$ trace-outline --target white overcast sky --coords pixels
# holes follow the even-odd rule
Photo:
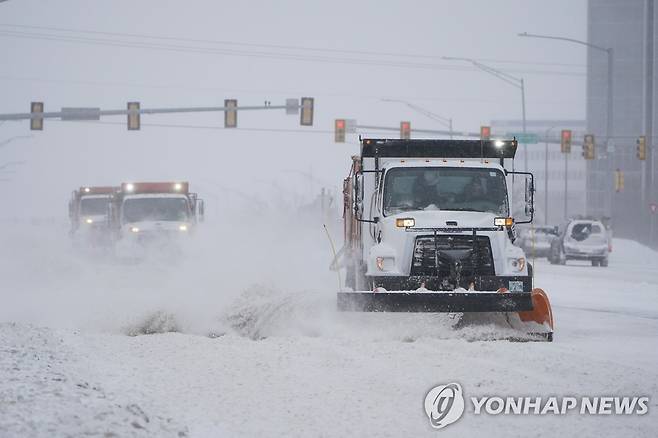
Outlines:
[[[81,0],[11,0],[0,3],[0,113],[27,112],[31,100],[45,101],[46,110],[57,110],[65,105],[124,109],[128,100],[139,100],[143,107],[217,105],[227,98],[237,98],[241,104],[281,103],[287,97],[312,96],[316,98],[315,126],[304,130],[332,130],[334,118],[355,118],[360,124],[397,126],[401,120],[411,120],[412,127],[441,128],[437,123],[399,104],[382,102],[381,98],[402,99],[454,120],[455,129],[475,130],[492,119],[520,118],[519,90],[464,63],[441,60],[442,55],[474,58],[527,81],[527,118],[584,119],[585,111],[586,49],[575,45],[517,37],[523,31],[586,39],[586,1],[278,1],[274,2],[134,0],[95,1]],[[348,167],[349,155],[358,151],[354,136],[347,145],[335,145],[330,133],[260,132],[247,130],[197,129],[146,126],[139,132],[126,132],[122,116],[101,125],[46,121],[44,132],[30,133],[27,122],[8,122],[0,125],[0,143],[13,136],[34,135],[0,147],[0,166],[9,161],[27,161],[0,175],[1,217],[64,215],[69,192],[79,185],[116,183],[127,180],[187,179],[200,191],[226,187],[265,192],[274,180],[288,185],[291,191],[309,191],[307,182],[298,172],[312,171],[318,184],[338,186]],[[239,113],[239,128],[300,129],[298,119],[279,112]],[[143,116],[143,123],[223,126],[222,114]],[[125,33],[169,38],[152,39],[129,37]],[[296,50],[276,46],[294,46],[317,50]]]

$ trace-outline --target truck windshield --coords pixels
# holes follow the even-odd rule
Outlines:
[[[99,198],[82,198],[80,204],[80,216],[95,216],[104,215],[107,213],[108,203],[108,197],[101,197]]]
[[[418,167],[420,168],[392,168],[386,174],[384,186],[384,215],[395,214],[408,211],[421,210],[442,210],[491,212],[497,215],[508,216],[508,204],[505,177],[501,171],[496,169]]]
[[[143,221],[183,221],[187,220],[187,201],[183,198],[168,198],[144,198],[126,199],[123,204],[123,217],[124,221],[129,223]]]

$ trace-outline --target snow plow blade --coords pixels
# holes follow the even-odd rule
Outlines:
[[[543,338],[549,342],[553,340],[553,336],[554,324],[551,305],[547,295],[542,289],[536,288],[531,291],[532,305],[532,310],[518,312],[519,319],[524,322],[533,322],[546,327],[550,327],[550,331],[538,333],[533,333],[533,335]]]
[[[339,311],[372,312],[426,312],[431,313],[454,312],[533,312],[533,305],[531,294],[527,292],[521,293],[476,292],[444,292],[337,292],[337,306]]]

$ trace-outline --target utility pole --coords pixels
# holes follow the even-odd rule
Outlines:
[[[522,121],[522,128],[524,137],[526,136],[526,116],[525,93],[525,86],[523,78],[517,78],[504,72],[483,64],[471,58],[453,57],[448,57],[444,56],[442,59],[447,60],[462,61],[469,62],[479,69],[494,76],[515,87],[521,90]],[[523,144],[524,160],[524,170],[528,172],[528,160],[527,145],[524,138],[522,142],[518,142]]]

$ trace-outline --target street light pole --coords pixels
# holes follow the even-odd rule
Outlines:
[[[567,220],[568,218],[568,197],[567,199],[568,193],[568,158],[569,154],[565,152],[564,155],[565,156],[564,167],[564,219]]]
[[[504,72],[483,64],[471,58],[455,57],[448,57],[444,56],[442,59],[447,60],[464,61],[470,63],[481,70],[494,76],[521,90],[522,118],[522,128],[524,137],[526,136],[526,116],[525,93],[524,78],[517,78]],[[528,162],[527,145],[523,139],[524,157],[524,170],[528,172]]]
[[[545,190],[544,188],[545,203],[544,201],[545,207],[545,225],[549,224],[548,216],[549,206],[548,196],[549,196],[548,186],[549,176],[549,165],[548,167],[549,159],[548,138],[549,132],[557,126],[552,126],[546,130],[545,135],[545,173],[544,184]]]

